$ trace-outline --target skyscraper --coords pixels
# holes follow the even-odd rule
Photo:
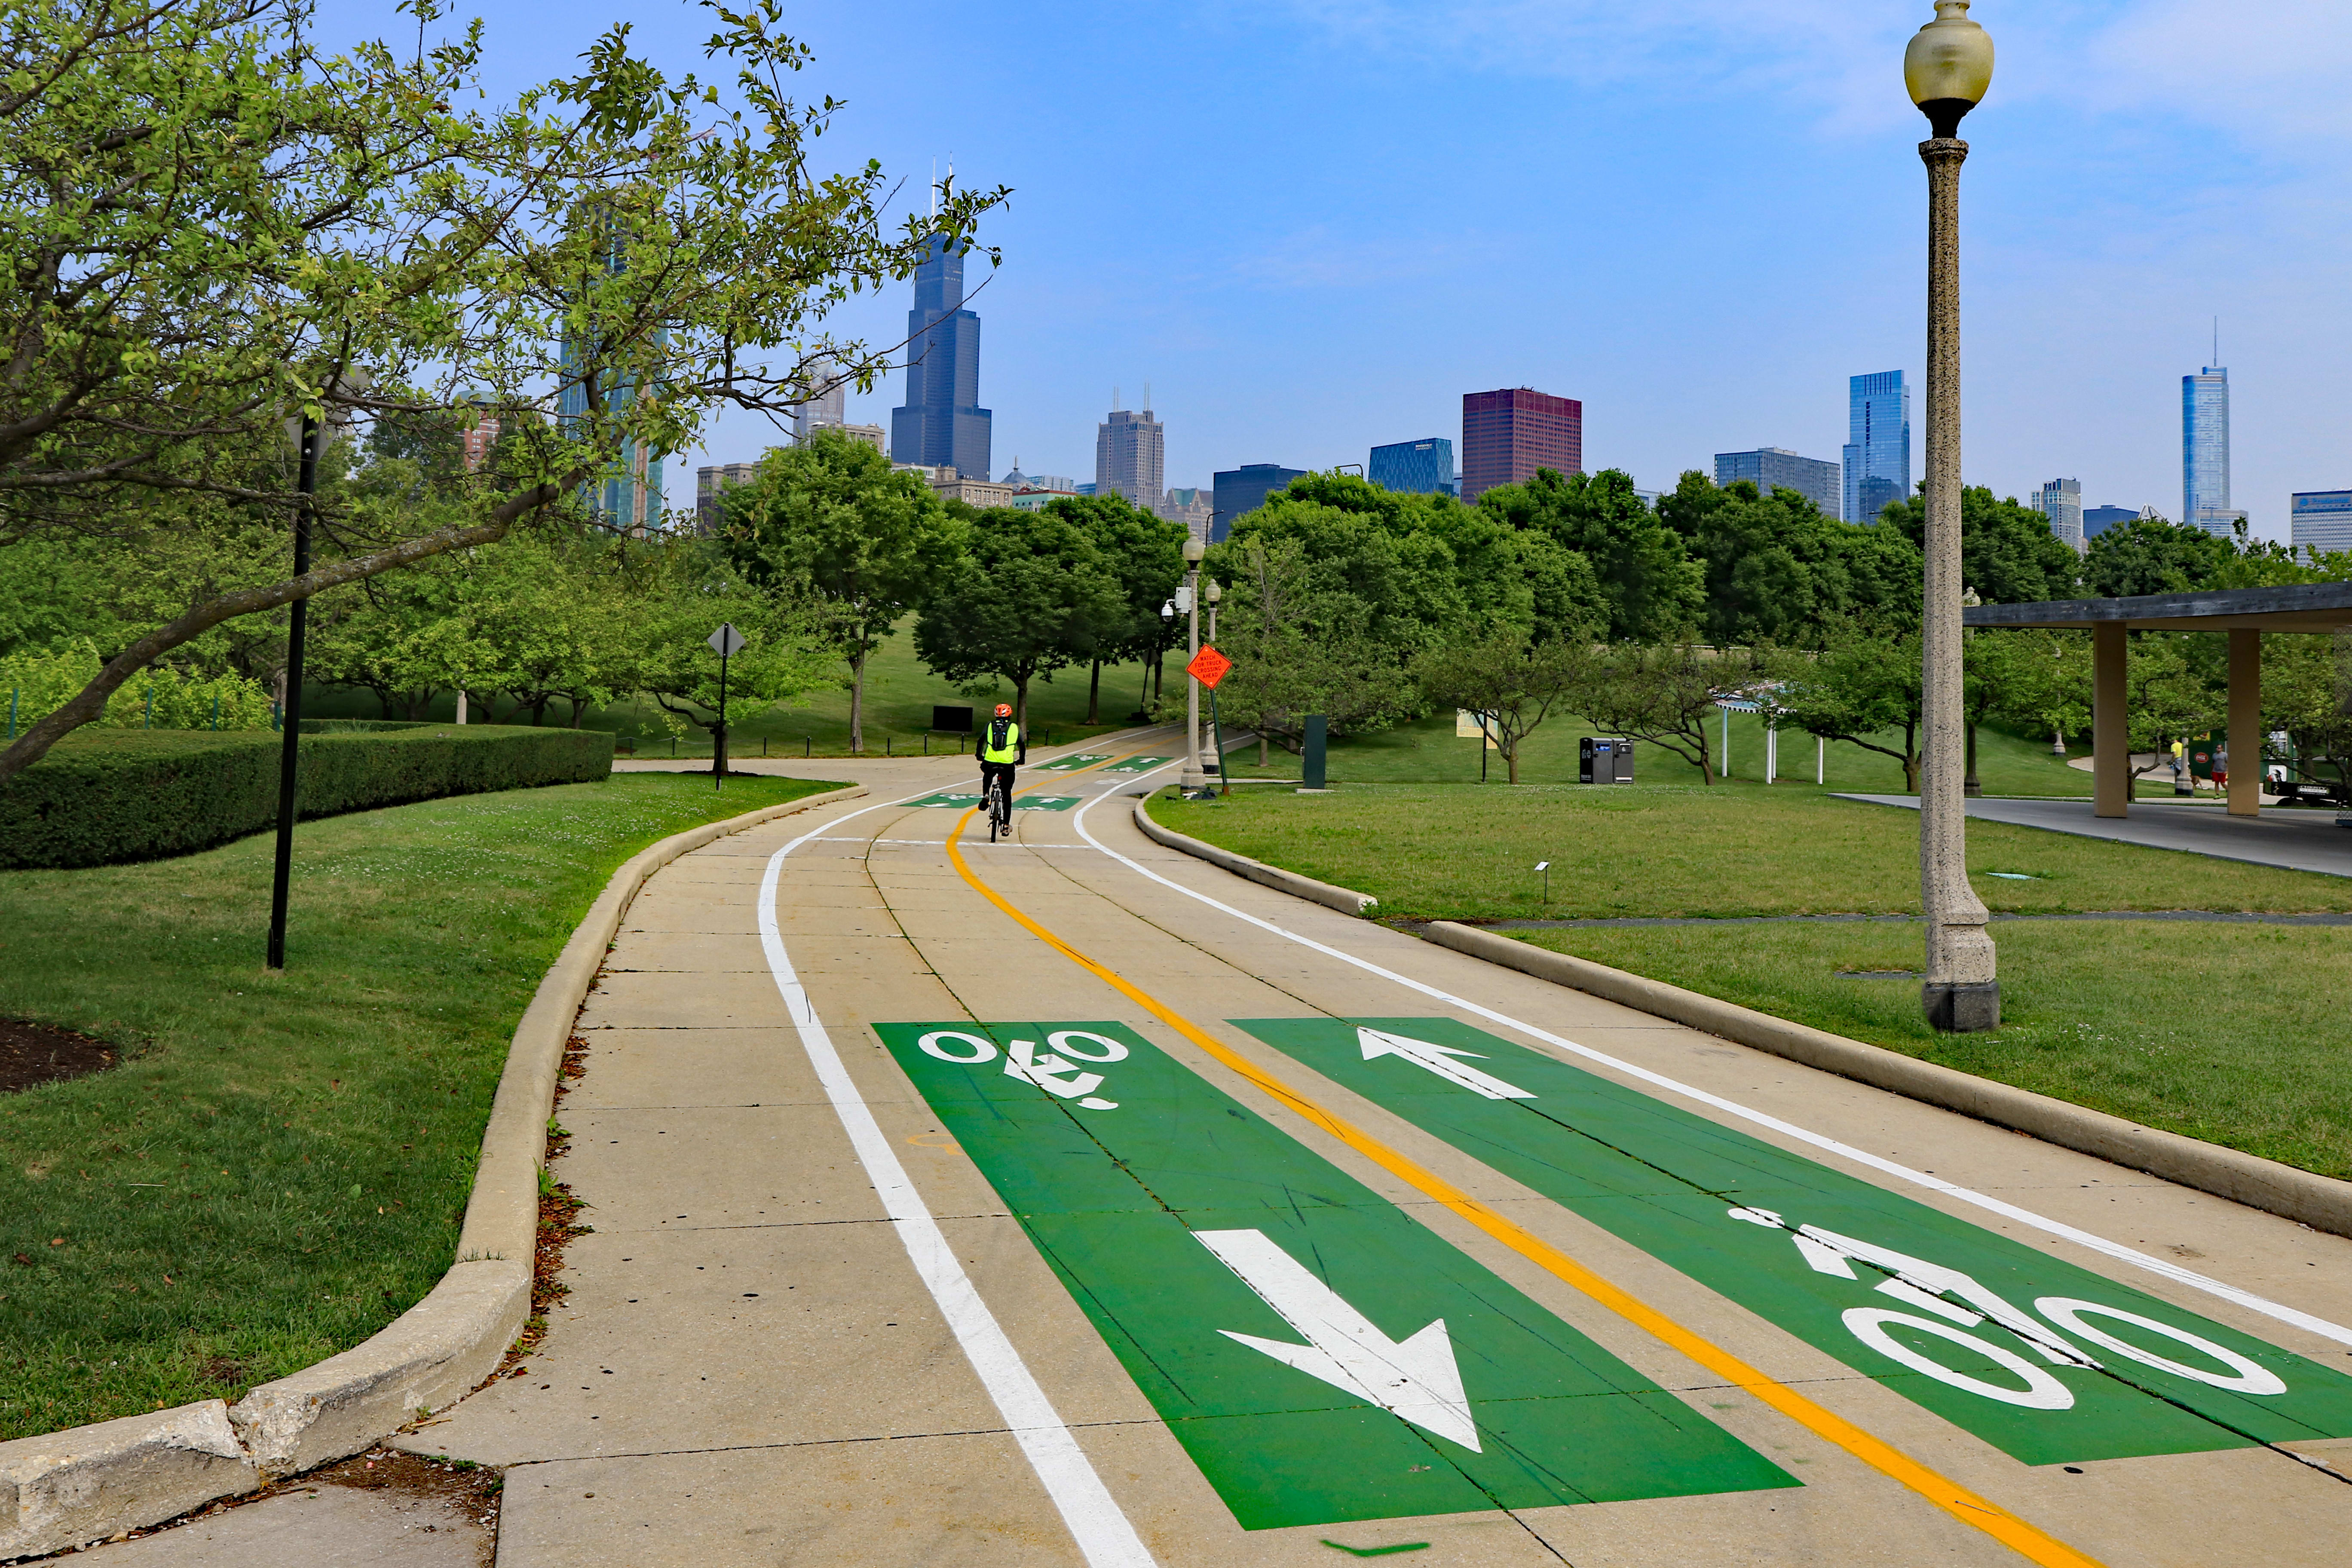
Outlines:
[[[2083,519],[2085,544],[2111,528],[2126,524],[2144,515],[2143,510],[2109,505],[2084,510]]]
[[[1371,447],[1367,476],[1370,482],[1391,491],[1414,493],[1454,493],[1456,489],[1453,442],[1449,438],[1434,437]]]
[[[604,475],[583,482],[577,493],[586,508],[602,524],[640,536],[660,526],[663,500],[662,457],[634,439],[624,439]],[[559,393],[558,416],[561,426],[568,436],[593,436],[586,382],[592,375],[599,381],[600,401],[607,421],[634,403],[635,385],[585,352],[578,341],[567,334],[562,345],[562,383]],[[605,246],[602,264],[615,275],[626,265],[623,240],[616,231]]]
[[[724,491],[753,479],[758,470],[757,463],[736,463],[701,467],[698,471],[696,531],[705,535],[716,534],[722,518]]]
[[[2080,552],[2086,548],[2081,486],[2078,479],[2059,478],[2039,487],[2031,499],[2034,509],[2045,514],[2053,535]]]
[[[1888,502],[1906,500],[1912,493],[1910,393],[1901,370],[1849,377],[1849,442],[1843,448],[1843,517],[1848,522],[1872,523]]]
[[[797,441],[805,441],[814,428],[845,425],[845,383],[840,364],[830,357],[821,357],[811,363],[807,373],[815,395],[792,406],[793,433]]]
[[[2231,509],[2230,399],[2226,368],[2207,366],[2196,374],[2182,377],[2183,521],[2229,538],[2245,513]]]
[[[1164,429],[1148,407],[1139,414],[1126,410],[1112,410],[1097,429],[1096,489],[1097,495],[1116,493],[1139,507],[1150,510],[1160,502],[1164,487]]]
[[[2292,497],[2291,542],[2296,554],[2308,560],[2314,552],[2352,551],[2352,490],[2295,492]]]
[[[1842,505],[1840,464],[1802,457],[1790,449],[1767,447],[1748,451],[1716,454],[1716,482],[1719,488],[1745,479],[1768,496],[1776,488],[1789,489],[1805,496],[1825,515],[1838,518]]]
[[[985,480],[990,470],[992,411],[977,406],[980,347],[980,318],[963,307],[964,258],[941,236],[934,236],[916,273],[914,304],[908,314],[906,405],[893,409],[890,456],[896,463],[953,468],[964,477]]]
[[[1464,395],[1462,499],[1471,502],[1487,489],[1528,479],[1541,468],[1566,474],[1581,473],[1581,401],[1547,395],[1525,386]]]
[[[1306,471],[1290,469],[1275,463],[1244,464],[1235,470],[1217,471],[1213,477],[1213,506],[1207,542],[1220,542],[1227,537],[1234,522],[1242,515],[1259,508],[1272,491],[1286,488],[1295,478],[1303,477]]]

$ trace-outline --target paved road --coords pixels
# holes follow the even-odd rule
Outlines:
[[[876,795],[718,842],[658,873],[635,904],[583,1019],[591,1066],[562,1113],[574,1142],[562,1174],[595,1206],[542,1352],[413,1442],[507,1467],[500,1568],[1326,1563],[1391,1552],[1427,1564],[2341,1564],[2352,1500],[2352,1244],[1757,1053],[1286,898],[1149,844],[1127,818],[1137,773],[1034,773],[1014,843],[973,841],[952,764],[860,765]]]
[[[2089,800],[1981,797],[1966,802],[1969,818],[2000,822],[2302,870],[2352,877],[2352,828],[2336,826],[2337,812],[2308,808],[2269,810],[2255,817],[2232,817],[2218,804],[2135,801],[2125,818],[2097,818]],[[1918,796],[1849,794],[1838,797],[1917,810]]]

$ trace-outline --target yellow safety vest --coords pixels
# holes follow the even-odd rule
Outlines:
[[[982,761],[994,763],[1013,763],[1019,760],[1021,731],[1017,723],[1010,720],[1003,721],[1003,729],[1000,742],[996,735],[996,726],[999,721],[992,719],[982,731],[981,755]]]

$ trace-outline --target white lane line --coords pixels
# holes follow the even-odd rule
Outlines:
[[[792,850],[823,835],[821,828],[790,841],[766,862],[759,901],[760,935],[770,967],[810,1062],[916,1268],[971,1363],[1064,1520],[1090,1568],[1156,1568],[1155,1561],[971,1280],[851,1079],[787,956],[775,911],[781,868]],[[825,826],[923,797],[924,792],[833,818]]]
[[[1103,844],[1087,830],[1085,818],[1095,800],[1076,811],[1072,823],[1089,845],[1142,876],[1243,921],[1449,1005],[1455,1006],[1559,1049],[1895,1177],[1966,1203],[2343,1344],[2352,1345],[2352,1329],[2188,1269],[2168,1260],[1847,1144],[1769,1114],[1611,1056],[1293,931],[1166,878]]]

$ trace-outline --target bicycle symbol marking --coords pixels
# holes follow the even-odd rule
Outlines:
[[[2109,1353],[2221,1389],[2262,1397],[2284,1394],[2288,1385],[2269,1368],[2200,1335],[2121,1308],[2069,1297],[2044,1296],[2034,1301],[2038,1321],[1964,1271],[1809,1225],[1791,1226],[1773,1211],[1733,1206],[1728,1217],[1787,1234],[1806,1265],[1817,1273],[1861,1282],[1858,1262],[1885,1273],[1873,1289],[1913,1310],[1864,1305],[1843,1310],[1840,1319],[1857,1341],[1905,1367],[1963,1392],[2023,1408],[2060,1411],[2073,1407],[2076,1396],[2048,1366],[2105,1371],[2104,1363],[2048,1324]],[[1898,1326],[1964,1347],[2019,1378],[2021,1388],[1993,1383],[1946,1365],[1889,1331]],[[2222,1371],[2174,1360],[2137,1345],[2085,1321],[2093,1317],[2132,1325],[2171,1341],[2219,1364]],[[1975,1331],[1989,1321],[2014,1335],[2043,1365]]]
[[[1118,1109],[1118,1102],[1095,1096],[1106,1081],[1104,1075],[1085,1070],[1081,1064],[1110,1064],[1128,1058],[1129,1047],[1114,1038],[1087,1030],[1055,1030],[1047,1035],[1047,1053],[1039,1054],[1036,1041],[1015,1038],[1004,1048],[1003,1070],[1005,1075],[1032,1084],[1063,1099],[1075,1099],[1082,1108],[1101,1110]],[[927,1032],[918,1040],[919,1049],[936,1059],[973,1067],[997,1059],[1000,1051],[994,1041],[972,1032],[948,1029]]]

